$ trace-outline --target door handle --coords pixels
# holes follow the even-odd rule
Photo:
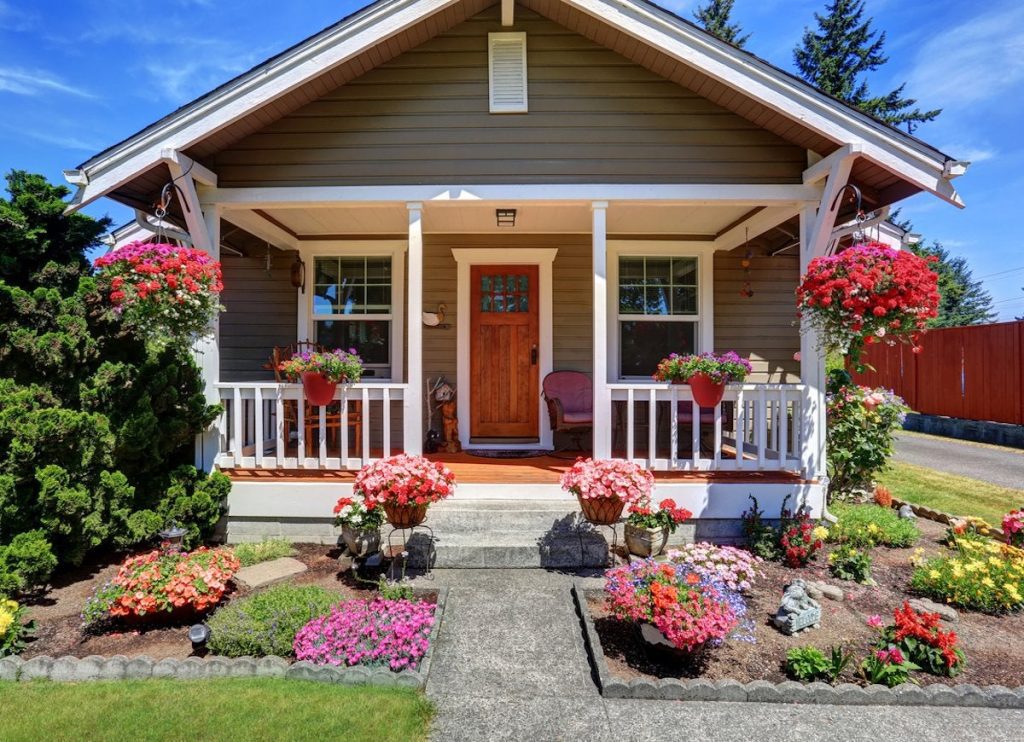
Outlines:
[[[531,359],[531,365],[537,365],[538,361],[538,348],[536,344],[532,346],[530,357]]]

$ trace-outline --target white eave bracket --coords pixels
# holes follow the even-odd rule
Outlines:
[[[501,0],[501,25],[504,27],[512,27],[514,24],[514,0]]]

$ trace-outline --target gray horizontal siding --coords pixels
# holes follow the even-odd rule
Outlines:
[[[273,373],[260,367],[269,360],[274,346],[286,346],[296,341],[297,313],[296,291],[290,284],[290,258],[279,251],[273,251],[271,274],[267,274],[265,257],[239,257],[229,254],[222,255],[224,287],[221,300],[226,310],[220,317],[220,377],[222,381],[244,381],[273,380]]]
[[[497,6],[354,80],[219,153],[213,163],[223,186],[330,184],[581,182],[798,182],[806,161],[804,151],[717,105],[532,12],[517,7],[515,30],[528,33],[529,114],[493,115],[488,112],[487,33],[502,30]]]

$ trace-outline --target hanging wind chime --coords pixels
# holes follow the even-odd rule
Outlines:
[[[749,227],[745,232],[745,241],[746,251],[744,257],[740,263],[744,273],[745,278],[740,292],[740,296],[746,298],[751,298],[754,294],[750,277],[753,254],[749,244]]]

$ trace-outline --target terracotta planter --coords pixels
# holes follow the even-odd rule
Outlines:
[[[347,525],[342,525],[342,539],[352,556],[361,557],[372,555],[380,550],[381,537],[379,528],[357,529]]]
[[[316,406],[322,406],[330,404],[334,397],[338,383],[330,381],[322,374],[311,372],[303,372],[301,376],[305,397],[310,404]]]
[[[383,506],[387,520],[394,528],[411,528],[419,525],[425,520],[428,504],[417,505],[413,504],[400,505],[386,502]]]
[[[645,528],[626,523],[624,530],[626,544],[630,553],[637,556],[646,558],[660,555],[664,551],[669,535],[669,527]]]
[[[585,519],[589,522],[596,525],[613,525],[620,519],[625,503],[617,498],[606,498],[586,499],[577,495],[578,500]]]
[[[726,383],[716,383],[707,374],[695,374],[689,378],[689,384],[691,388],[694,400],[703,408],[713,408],[721,401],[724,394]]]

